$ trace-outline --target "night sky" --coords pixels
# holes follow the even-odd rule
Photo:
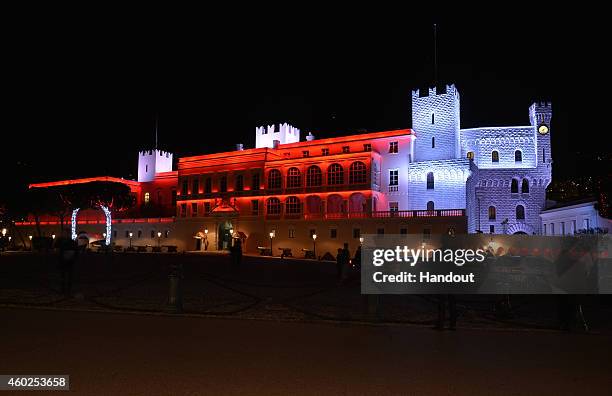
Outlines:
[[[428,86],[433,81],[433,21],[438,24],[438,83],[456,83],[461,93],[462,127],[528,125],[528,107],[533,100],[553,101],[553,153],[555,178],[592,171],[573,162],[574,153],[608,152],[608,145],[593,145],[591,137],[602,137],[608,132],[593,114],[593,92],[608,90],[599,69],[597,42],[605,27],[573,10],[570,14],[553,16],[551,12],[521,9],[519,14],[467,19],[457,15],[440,17],[389,8],[382,13],[366,11],[354,16],[328,11],[281,15],[249,15],[248,21],[235,15],[198,12],[167,15],[99,15],[76,20],[49,20],[43,15],[23,17],[6,35],[4,93],[9,100],[4,109],[3,177],[14,184],[84,176],[108,175],[135,178],[138,149],[153,148],[155,114],[159,116],[159,146],[180,156],[232,150],[237,142],[253,148],[255,126],[285,121],[320,138],[370,131],[411,127],[411,89]]]

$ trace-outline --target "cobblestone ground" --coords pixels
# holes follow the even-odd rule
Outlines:
[[[306,260],[245,256],[240,268],[232,268],[229,256],[216,254],[171,254],[133,253],[107,254],[87,253],[80,256],[74,272],[74,284],[72,296],[67,298],[60,294],[57,258],[53,255],[20,252],[0,254],[0,305],[12,305],[75,309],[148,312],[168,312],[169,275],[171,266],[178,264],[183,266],[182,289],[184,313],[250,319],[313,321],[380,322],[429,326],[433,325],[437,313],[435,296],[419,295],[387,295],[379,297],[376,311],[369,309],[366,297],[360,294],[359,282],[356,276],[344,284],[337,284],[335,276],[335,263]],[[511,309],[502,315],[494,306],[504,297],[498,296],[473,295],[458,297],[459,327],[535,329],[553,329],[557,327],[557,301],[555,296],[512,296],[510,300]],[[583,312],[591,331],[602,332],[612,331],[612,305],[610,296],[583,296],[581,300]]]

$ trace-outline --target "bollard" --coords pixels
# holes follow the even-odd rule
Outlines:
[[[182,284],[181,286],[183,275],[182,266],[179,264],[175,264],[170,266],[169,283],[169,296],[168,303],[172,312],[176,313],[180,313],[183,311],[182,288]]]
[[[368,317],[373,320],[377,320],[378,319],[379,309],[379,297],[381,296],[377,295],[373,294],[374,295],[366,295],[366,312]]]

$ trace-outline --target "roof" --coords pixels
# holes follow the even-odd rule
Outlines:
[[[67,180],[48,182],[38,183],[29,184],[29,188],[42,188],[67,185],[82,184],[94,182],[114,182],[123,184],[127,185],[131,187],[136,187],[141,186],[139,182],[132,180],[126,180],[126,179],[107,176],[103,176],[99,177],[95,177]]]
[[[543,210],[542,213],[549,211],[554,211],[558,209],[566,208],[574,206],[587,206],[591,204],[597,204],[597,199],[593,197],[589,197],[582,199],[564,202],[559,202]]]
[[[285,149],[305,148],[314,146],[335,144],[365,140],[369,140],[389,138],[403,136],[416,135],[411,129],[396,130],[358,134],[324,139],[315,139],[311,141],[305,141],[293,143],[280,144],[277,149],[264,147],[262,148],[254,148],[237,151],[238,150],[224,152],[185,157],[178,158],[179,165],[179,169],[181,169],[180,165],[188,162],[206,160],[219,160],[225,164],[231,157],[239,155],[242,161],[254,160],[258,160],[262,161],[266,159],[266,154],[275,154]]]

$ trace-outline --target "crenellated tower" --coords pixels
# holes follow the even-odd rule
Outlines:
[[[138,182],[149,182],[155,180],[155,173],[168,172],[173,171],[173,154],[159,149],[147,150],[139,152],[138,167]]]
[[[545,165],[552,163],[550,133],[551,129],[552,107],[551,102],[537,102],[530,105],[529,112],[530,124],[535,127],[537,138],[537,166]]]
[[[443,92],[437,92],[436,87],[429,88],[427,95],[417,90],[412,90],[412,129],[416,132],[415,161],[455,159],[460,157],[460,98],[459,93],[454,84],[445,86]]]

